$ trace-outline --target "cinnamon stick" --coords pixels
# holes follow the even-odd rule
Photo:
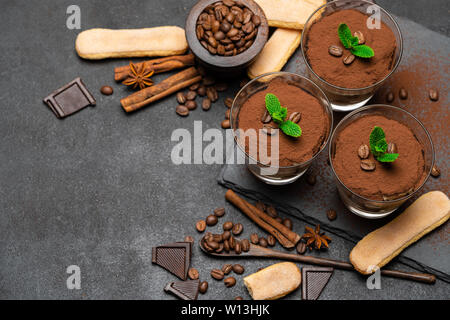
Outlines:
[[[190,67],[168,78],[157,84],[139,91],[125,98],[121,99],[121,104],[126,112],[131,112],[139,109],[152,103],[193,84],[200,81],[202,78],[195,67]]]
[[[230,202],[240,209],[243,213],[259,226],[266,231],[275,237],[280,243],[283,247],[288,248],[293,248],[298,241],[302,238],[297,234],[279,223],[275,220],[258,209],[239,196],[233,191],[229,189],[225,195],[226,200]]]
[[[193,66],[195,62],[194,54],[189,54],[185,55],[180,55],[161,58],[153,59],[138,63],[133,64],[139,69],[144,65],[144,73],[148,73],[148,72],[153,70],[155,74],[166,72],[177,69],[187,67]],[[118,67],[114,69],[115,74],[114,77],[115,81],[122,81],[131,75],[131,70],[129,65]]]

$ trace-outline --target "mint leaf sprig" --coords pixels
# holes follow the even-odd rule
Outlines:
[[[279,99],[273,93],[268,93],[265,97],[266,108],[273,120],[286,135],[297,138],[301,136],[302,131],[299,125],[289,120],[286,120],[287,114],[287,108],[281,106]]]
[[[383,129],[381,127],[375,126],[372,131],[369,138],[370,146],[371,151],[376,159],[381,162],[394,162],[398,158],[399,154],[397,153],[387,153],[388,146]]]
[[[363,58],[370,58],[374,56],[374,52],[372,48],[366,45],[358,44],[359,39],[355,36],[352,36],[350,29],[345,23],[341,23],[338,28],[338,35],[342,43],[345,48],[350,50],[353,55]]]

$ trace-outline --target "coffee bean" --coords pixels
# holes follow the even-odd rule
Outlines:
[[[229,287],[233,287],[236,283],[236,279],[233,277],[229,277],[224,280],[225,286],[229,288]]]
[[[277,211],[273,206],[270,206],[266,208],[266,213],[273,218],[276,218],[278,216]]]
[[[375,170],[376,166],[375,162],[374,161],[369,159],[364,159],[366,160],[361,160],[361,161],[360,165],[363,170],[367,171],[371,171]]]
[[[259,201],[257,203],[256,201],[255,207],[260,210],[264,212],[265,212],[266,208],[265,204],[263,202]]]
[[[223,245],[224,243],[224,250],[228,253],[230,251],[230,247],[229,242],[228,240],[224,240]]]
[[[301,241],[297,244],[296,249],[299,254],[304,254],[306,251],[306,243],[305,243],[302,241]]]
[[[249,34],[254,31],[254,26],[252,22],[249,22],[245,24],[242,26],[242,30],[246,33],[244,34]]]
[[[348,55],[343,58],[343,62],[345,65],[349,65],[355,60],[355,56],[352,54],[350,54]]]
[[[204,76],[202,80],[202,84],[205,86],[210,86],[215,84],[215,78],[214,78],[210,76]]]
[[[198,89],[197,90],[197,94],[200,96],[205,96],[206,94],[206,87],[204,85],[200,85]]]
[[[231,127],[231,125],[229,119],[225,119],[227,120],[223,120],[221,123],[221,127],[224,129],[227,129]]]
[[[436,89],[429,89],[429,97],[431,101],[438,101],[439,99],[439,91]]]
[[[239,31],[238,29],[233,27],[230,31],[228,31],[226,35],[227,35],[228,39],[229,38],[235,37],[238,33]]]
[[[250,250],[250,243],[248,239],[244,239],[241,241],[241,245],[242,251],[247,252]]]
[[[184,117],[189,115],[189,110],[186,106],[182,105],[178,105],[176,108],[176,112],[179,116],[183,116]]]
[[[250,240],[252,244],[258,244],[259,242],[259,236],[255,233],[253,233],[252,235],[251,233]]]
[[[370,151],[368,146],[365,143],[358,148],[358,156],[362,159],[364,159],[368,158],[369,154]]]
[[[394,101],[395,97],[395,96],[393,92],[388,92],[386,96],[386,101],[389,102],[389,103]]]
[[[217,40],[223,40],[225,37],[225,33],[221,31],[218,31],[214,33],[214,38]]]
[[[362,32],[360,31],[355,31],[353,35],[354,36],[358,38],[358,44],[360,45],[365,43],[365,38]]]
[[[404,100],[408,98],[408,93],[406,89],[404,88],[400,88],[399,93],[399,95],[400,99]]]
[[[225,215],[225,208],[221,207],[219,208],[214,209],[214,215],[218,217],[221,217]]]
[[[212,48],[217,48],[218,44],[216,38],[215,40],[214,36],[209,36],[207,40],[210,46],[214,47]]]
[[[389,143],[388,144],[387,150],[386,152],[391,154],[396,153],[398,153],[397,145],[395,143],[391,142]]]
[[[261,18],[259,16],[255,15],[253,15],[252,18],[252,22],[256,28],[257,27],[261,24]]]
[[[235,253],[239,255],[239,253],[240,255],[242,251],[242,247],[240,241],[236,240],[235,239],[235,244],[234,249]]]
[[[211,30],[212,27],[210,22],[206,21],[202,23],[202,28],[207,31]]]
[[[316,176],[313,172],[309,172],[306,177],[306,181],[308,184],[312,186],[316,184]]]
[[[211,107],[212,104],[210,99],[206,97],[206,98],[203,99],[202,104],[202,109],[206,111],[208,111]]]
[[[224,274],[221,270],[217,269],[212,269],[210,275],[211,273],[211,277],[217,280],[222,280],[224,278]]]
[[[225,113],[225,119],[230,119],[231,109],[227,109]]]
[[[440,176],[441,173],[439,168],[435,165],[432,167],[431,174],[432,176],[436,178]]]
[[[236,243],[236,241],[234,237],[232,236],[230,236],[230,238],[228,240],[230,247],[230,249],[234,250]]]
[[[335,45],[331,45],[328,49],[329,54],[336,57],[341,57],[343,55],[343,51],[341,47]]]
[[[225,99],[224,102],[224,103],[227,108],[231,108],[233,103],[233,99],[229,97]]]
[[[197,108],[197,103],[193,100],[188,100],[185,105],[189,110],[193,110]]]
[[[283,225],[287,227],[288,229],[292,230],[293,226],[292,220],[288,218],[285,218],[283,221]]]
[[[247,48],[250,47],[250,45],[254,42],[249,40],[253,40],[253,37],[254,39],[257,33],[257,30],[256,29],[254,30],[250,33],[244,37],[244,40],[248,41],[245,47]]]
[[[213,226],[217,224],[218,220],[218,218],[214,215],[209,215],[206,219],[206,224],[209,226]]]
[[[100,92],[104,95],[107,95],[108,96],[113,94],[113,88],[109,86],[103,86],[100,88]]]
[[[331,209],[327,211],[327,218],[331,221],[335,220],[337,218],[337,214],[335,210]]]
[[[188,271],[188,277],[192,280],[197,280],[199,278],[199,274],[198,270],[194,268],[190,268]]]
[[[234,0],[223,0],[222,2],[225,6],[230,7],[234,6],[235,2]]]
[[[184,241],[187,242],[194,243],[194,238],[190,236],[185,236]]]
[[[275,247],[276,241],[276,240],[274,236],[270,235],[267,237],[267,241],[268,245],[273,247],[274,245]]]
[[[288,120],[289,120],[295,123],[299,123],[301,119],[301,113],[299,112],[294,112],[289,116]]]
[[[240,223],[238,223],[234,225],[232,229],[232,233],[235,235],[238,235],[242,233],[243,229],[243,225]]]
[[[233,12],[229,12],[227,16],[226,17],[226,21],[231,24],[233,23],[236,17],[234,13]]]
[[[206,232],[205,237],[204,235],[205,240],[212,240],[213,235],[212,234],[211,232]],[[206,224],[205,222],[205,226],[206,228]]]
[[[201,245],[205,250],[209,252],[213,252],[215,250],[209,246],[207,240],[204,238],[203,237],[201,244]]]
[[[181,104],[181,105],[185,103],[186,102],[186,98],[183,92],[178,92],[176,96],[176,98],[179,104]]]
[[[223,226],[223,230],[226,231],[230,231],[233,227],[233,223],[230,221],[228,221],[224,223]]]
[[[223,241],[223,239],[222,234],[213,234],[212,236],[212,240],[219,243]]]
[[[220,29],[222,32],[227,33],[231,30],[232,26],[228,21],[224,20],[221,24]]]
[[[231,264],[227,264],[223,265],[221,269],[224,274],[227,275],[233,270],[233,265]]]
[[[243,297],[239,296],[238,296],[233,299],[235,300],[244,300]]]
[[[230,238],[231,234],[231,232],[227,230],[228,231],[224,231],[222,235],[222,239],[224,240],[228,240]]]
[[[206,90],[206,94],[209,99],[213,102],[216,102],[218,98],[218,94],[215,88],[211,87],[207,87]]]
[[[261,118],[261,122],[266,124],[267,123],[271,122],[272,120],[272,119],[267,109],[266,109],[262,117]]]
[[[242,28],[242,23],[236,20],[235,20],[233,24],[234,27],[238,29]]]
[[[245,268],[242,265],[238,264],[234,264],[232,267],[233,271],[237,274],[239,274],[239,275],[244,273],[245,272]]]
[[[263,237],[262,236],[259,240],[259,245],[263,247],[267,247],[268,245],[268,244],[267,240]]]
[[[228,85],[224,82],[219,82],[215,84],[215,87],[216,91],[221,92],[226,91],[228,87]]]
[[[281,217],[276,217],[275,219],[278,223],[282,224],[283,220]]]
[[[273,126],[269,124],[264,124],[262,129],[260,130],[267,135],[272,136],[276,134],[277,133],[277,129]]]
[[[200,281],[199,288],[199,292],[202,294],[206,293],[208,289],[208,282],[206,281],[202,281],[201,283]]]
[[[208,246],[214,250],[218,249],[219,247],[219,243],[215,241],[211,240],[210,240],[206,242]]]
[[[194,100],[196,98],[197,94],[195,91],[190,90],[186,95],[186,99],[189,100]]]
[[[198,39],[202,39],[203,38],[205,33],[204,34],[204,30],[202,26],[201,25],[197,25],[196,28],[196,35]]]

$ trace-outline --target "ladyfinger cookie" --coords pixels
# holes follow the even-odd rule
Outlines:
[[[248,67],[247,72],[248,76],[252,79],[262,74],[269,72],[275,72],[280,71],[297,48],[299,46],[301,38],[301,32],[302,31],[278,28],[274,32],[254,62]]]
[[[139,29],[121,29],[117,30],[105,29],[92,29],[81,32],[76,39],[76,50],[79,56],[85,59],[100,59],[111,58],[134,57],[166,56],[182,54],[189,48],[185,36],[185,30],[176,26],[163,26],[161,27]]]
[[[307,20],[311,14],[321,6],[326,3],[326,0],[255,0],[265,13],[269,26],[274,27],[302,30]]]
[[[350,260],[356,270],[363,274],[370,274],[385,265],[407,247],[418,240],[423,236],[444,223],[450,218],[450,200],[442,191],[431,191],[421,196],[402,213],[393,220],[384,226],[370,233],[361,240],[353,249],[350,254]]]
[[[248,276],[244,278],[244,283],[253,299],[256,300],[273,300],[278,299],[288,294],[298,288],[301,282],[301,273],[298,267],[293,262],[282,262],[270,266]]]

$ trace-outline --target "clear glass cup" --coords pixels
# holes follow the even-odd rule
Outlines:
[[[338,0],[327,3],[316,10],[308,19],[302,32],[301,45],[301,49],[303,58],[307,67],[306,70],[308,77],[320,87],[326,94],[330,101],[334,111],[341,111],[345,112],[354,110],[364,105],[369,101],[376,91],[394,72],[400,63],[403,51],[403,40],[401,32],[398,25],[392,16],[379,6],[371,2],[360,0]],[[313,23],[325,16],[329,15],[334,12],[347,9],[353,9],[358,10],[364,13],[370,12],[374,8],[380,11],[380,20],[387,25],[392,31],[396,39],[397,47],[394,56],[394,65],[391,71],[381,80],[367,87],[359,88],[345,88],[334,85],[328,82],[315,73],[310,65],[306,56],[306,41],[308,37],[308,33]]]
[[[410,113],[401,108],[393,106],[377,104],[366,106],[352,112],[342,119],[336,127],[331,138],[329,149],[329,157],[332,169],[339,194],[346,207],[352,212],[362,217],[372,219],[383,218],[391,213],[420,190],[428,179],[435,161],[434,147],[430,135],[422,123]],[[357,194],[345,186],[337,174],[334,168],[333,160],[336,149],[336,140],[342,130],[348,125],[357,119],[367,115],[381,115],[389,119],[392,119],[406,125],[411,129],[418,141],[422,144],[424,151],[425,168],[426,176],[421,185],[410,193],[396,199],[390,200],[375,200],[366,198]]]
[[[293,73],[285,72],[274,72],[261,75],[247,83],[237,94],[233,102],[230,115],[230,121],[234,140],[238,147],[237,150],[243,154],[249,170],[258,178],[268,184],[277,185],[282,185],[291,183],[295,181],[304,174],[316,157],[321,153],[328,143],[331,136],[333,121],[333,113],[328,99],[324,93],[318,86],[308,79],[302,76]],[[329,121],[328,132],[321,146],[316,154],[310,159],[304,162],[289,166],[274,166],[266,165],[257,160],[245,151],[245,144],[242,140],[239,130],[239,116],[241,108],[246,100],[252,95],[267,88],[270,81],[276,78],[281,78],[290,85],[295,85],[316,98],[324,109]]]

